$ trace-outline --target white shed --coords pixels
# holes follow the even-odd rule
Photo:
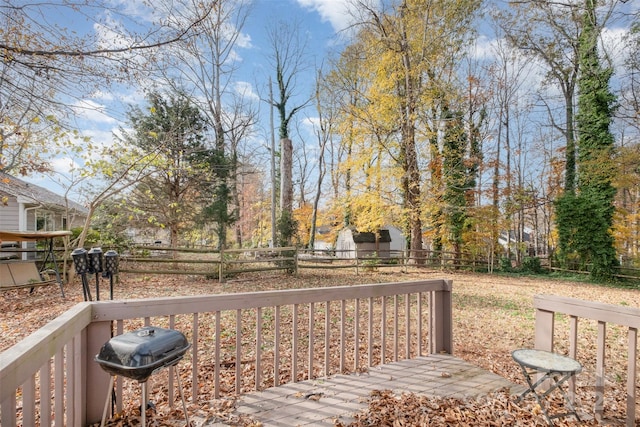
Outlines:
[[[392,252],[392,256],[398,256],[400,252],[404,252],[407,248],[407,240],[402,230],[394,226],[390,225],[382,228],[388,230],[391,239],[390,246],[390,251]]]
[[[371,232],[359,232],[351,227],[347,227],[340,231],[336,243],[336,258],[356,258],[356,255],[361,256],[373,255],[375,253],[379,257],[390,257],[390,247],[391,239],[389,230],[385,229],[380,229],[377,233]]]

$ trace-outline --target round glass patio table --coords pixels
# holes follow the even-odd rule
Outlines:
[[[521,349],[513,351],[512,356],[516,362],[523,366],[542,372],[573,373],[574,374],[579,373],[582,369],[582,365],[572,358],[555,353],[542,350],[532,349]]]
[[[572,401],[566,394],[561,385],[572,378],[578,373],[582,371],[582,365],[577,361],[570,357],[547,351],[535,349],[520,349],[512,352],[512,357],[520,366],[529,388],[521,394],[518,400],[522,399],[529,393],[533,393],[549,424],[553,425],[553,419],[572,415],[579,421],[581,421],[575,409]],[[568,412],[550,415],[547,410],[543,399],[550,395],[554,390],[558,390],[563,397],[569,409]],[[550,387],[545,391],[538,391],[539,387],[545,385],[545,383],[551,383]],[[535,383],[533,376],[537,376]]]

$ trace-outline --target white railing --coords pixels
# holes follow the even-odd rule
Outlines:
[[[187,370],[191,377],[184,385],[193,405],[225,395],[220,383],[231,378],[225,385],[226,393],[238,394],[303,379],[361,370],[378,364],[434,353],[452,353],[452,319],[451,280],[425,280],[421,281],[201,296],[121,301],[87,302],[79,304],[13,347],[0,354],[0,424],[5,427],[28,425],[82,426],[100,421],[109,386],[109,377],[93,359],[110,336],[150,324],[178,329],[185,333],[193,346],[176,369]],[[123,409],[123,380],[117,379],[115,413]],[[168,401],[173,402],[173,374],[168,372]],[[202,373],[207,369],[214,374],[207,376]]]
[[[637,370],[637,334],[640,327],[640,309],[630,307],[586,301],[573,298],[545,295],[534,296],[534,306],[536,310],[535,331],[535,344],[536,348],[553,352],[554,347],[555,321],[556,313],[569,315],[569,340],[568,355],[573,358],[577,358],[578,342],[578,318],[596,320],[597,326],[595,376],[595,405],[594,410],[597,420],[602,421],[604,412],[606,333],[608,324],[621,326],[627,328],[627,340],[626,425],[630,427],[635,426],[635,418]],[[570,383],[570,394],[575,396],[575,380]]]

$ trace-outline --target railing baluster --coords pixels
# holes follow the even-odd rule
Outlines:
[[[192,402],[197,402],[199,392],[198,371],[198,366],[199,362],[198,358],[199,326],[199,316],[197,312],[193,314],[192,339]]]
[[[411,294],[407,294],[403,297],[405,297],[405,359],[411,359]]]
[[[359,356],[360,332],[360,299],[356,297],[355,301],[354,322],[354,372],[358,372],[359,366],[359,362],[360,354]],[[341,366],[341,373],[344,373],[344,368],[345,367]]]
[[[308,379],[313,379],[314,343],[314,338],[315,332],[314,328],[315,310],[315,305],[312,301],[309,305],[309,319],[308,330],[309,334],[308,341]]]
[[[373,332],[374,324],[373,318],[374,302],[374,298],[369,296],[368,301],[368,367],[372,367],[373,363],[374,331]]]
[[[324,376],[330,376],[330,351],[331,329],[331,322],[330,303],[328,300],[325,304],[325,322],[324,345],[325,350],[324,355]]]
[[[393,361],[396,362],[398,361],[399,339],[399,324],[398,326],[399,318],[399,299],[398,295],[394,295],[393,300],[394,305],[393,310],[394,315],[393,318],[393,327],[394,345],[393,343],[394,348],[393,353]]]
[[[236,309],[236,352],[235,375],[235,387],[236,395],[240,395],[242,392],[241,386],[242,380],[241,375],[242,371],[241,367],[242,345],[242,313],[241,309]]]
[[[216,310],[215,315],[215,338],[214,359],[215,357],[214,366],[214,398],[219,399],[220,397],[220,362],[221,332],[221,312]]]
[[[293,308],[292,343],[292,354],[291,371],[292,381],[297,383],[298,379],[297,369],[298,367],[298,304],[293,304]]]
[[[637,368],[637,360],[638,356],[637,347],[637,328],[630,327],[628,331],[628,351],[627,358],[628,356],[627,379],[627,403],[626,401],[627,414],[626,427],[635,427],[636,394]]]
[[[65,382],[64,355],[64,347],[54,355],[54,397],[55,401],[54,414],[54,422],[56,426],[61,426],[65,424],[63,422],[64,418],[64,386]]]
[[[66,410],[67,415],[66,424],[64,425],[73,426],[74,424],[74,392],[73,392],[75,385],[75,353],[76,341],[79,339],[76,335],[66,346],[66,408],[71,408]]]
[[[256,307],[256,342],[255,355],[256,359],[255,366],[255,390],[260,390],[261,376],[261,361],[262,353],[261,355],[262,339],[262,307]]]
[[[9,397],[9,398],[0,402],[0,414],[3,416],[0,420],[2,426],[12,427],[16,427],[16,405],[17,407],[16,395],[17,389]]]
[[[604,392],[605,380],[604,373],[605,353],[606,347],[605,343],[606,337],[606,323],[598,320],[598,325],[596,357],[596,380],[595,391],[596,395],[595,404],[595,417],[600,423],[603,419],[604,405]]]
[[[280,313],[281,308],[279,305],[275,307],[274,328],[274,386],[278,386],[280,383],[279,379],[280,373],[280,337],[281,333],[280,329],[281,319],[280,320],[281,312]]]
[[[174,375],[175,377],[174,371],[178,368],[174,366],[170,366],[168,370],[168,399],[169,407],[173,409],[174,403]],[[169,315],[169,329],[175,329],[175,315]]]
[[[387,328],[386,313],[386,296],[382,296],[381,319],[381,349],[380,364],[386,363],[386,337],[387,333],[386,332]]]
[[[116,385],[116,404],[115,409],[116,413],[121,413],[123,410],[123,393],[124,379],[122,376],[118,376],[115,383]],[[124,320],[120,319],[116,321],[116,335],[121,335],[124,331]]]
[[[86,330],[79,334],[73,339],[72,350],[72,358],[73,364],[70,370],[70,380],[72,385],[71,390],[71,397],[68,402],[71,406],[72,410],[67,412],[68,417],[71,416],[72,420],[67,424],[71,426],[78,426],[82,424],[82,418],[80,415],[84,410],[83,404],[85,395],[83,385],[83,371],[82,369],[83,351],[86,341]]]
[[[345,352],[346,346],[346,325],[347,321],[346,314],[346,301],[341,299],[340,306],[340,350],[339,369],[339,373],[343,372],[345,368],[345,360],[346,356]]]
[[[22,400],[23,424],[26,426],[30,426],[35,425],[35,386],[36,382],[34,373],[23,385],[22,388]]]
[[[423,320],[422,306],[423,298],[422,292],[418,292],[416,297],[417,299],[417,313],[416,317],[417,321],[417,354],[419,357],[423,356],[423,330],[422,326]]]
[[[45,364],[40,371],[40,382],[39,386],[40,392],[40,423],[41,427],[51,426],[51,373],[52,375],[51,366],[51,359]]]
[[[570,316],[569,323],[570,327],[569,336],[569,357],[576,359],[577,357],[577,344],[578,322],[578,316]],[[573,375],[568,382],[568,395],[571,402],[573,404],[575,403],[576,387],[576,379]]]

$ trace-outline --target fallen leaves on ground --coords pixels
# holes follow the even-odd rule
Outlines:
[[[548,425],[535,399],[517,402],[517,396],[511,395],[506,391],[500,391],[475,399],[438,398],[406,393],[398,396],[389,390],[373,391],[368,402],[368,408],[354,416],[355,420],[348,424],[336,423],[336,427],[400,427],[409,426],[432,427],[454,426],[459,427],[484,426],[513,426],[532,427]],[[598,426],[596,421],[578,421],[572,417],[554,420],[555,426]],[[551,399],[551,414],[564,412],[564,406],[561,398]]]
[[[199,276],[148,276],[122,274],[114,289],[115,299],[147,298],[348,285],[440,278],[453,279],[454,355],[519,384],[525,384],[522,374],[510,355],[514,349],[533,346],[535,328],[533,298],[537,294],[551,294],[640,308],[640,292],[636,289],[624,289],[550,279],[498,276],[468,273],[416,270],[408,273],[388,270],[357,275],[344,270],[304,270],[297,277],[275,273],[247,273],[225,283],[205,279]],[[356,426],[413,426],[426,425],[495,426],[528,426],[547,425],[532,398],[516,404],[511,396],[498,393],[475,400],[438,399],[408,394],[397,396],[381,391],[379,395],[372,396],[368,411],[359,414]],[[0,315],[0,352],[5,350],[83,300],[81,285],[78,281],[64,287],[66,298],[61,298],[58,286],[40,287],[30,294],[26,289],[1,292],[0,299],[3,309]],[[199,355],[199,397],[196,404],[187,395],[188,409],[194,425],[210,424],[216,422],[241,426],[260,426],[258,421],[235,413],[235,361],[233,353],[223,354],[220,382],[221,399],[213,399],[213,362],[211,354]],[[607,324],[606,386],[604,407],[607,422],[614,425],[624,420],[626,407],[626,329]],[[596,327],[591,321],[580,319],[578,359],[586,367],[577,379],[578,410],[593,415]],[[166,381],[159,379],[150,395],[157,408],[149,413],[150,425],[185,425],[179,398],[170,407],[166,390]],[[126,390],[123,414],[109,422],[111,426],[139,426],[139,385],[134,383]],[[243,352],[242,392],[255,390],[255,364],[250,352]],[[567,354],[568,320],[557,317],[556,351]],[[180,364],[185,390],[189,389],[191,378],[187,360]],[[198,347],[205,348],[211,331],[202,331]],[[555,422],[559,426],[579,425],[569,419]],[[108,292],[108,285],[103,280],[100,293],[104,300]],[[280,383],[291,380],[286,372],[281,372]],[[320,367],[314,367],[314,376],[324,375]],[[339,365],[338,360],[331,360],[332,369]],[[262,369],[272,369],[263,359]],[[232,345],[235,337],[231,335],[226,338]],[[281,352],[281,357],[291,358],[286,352]],[[94,293],[96,282],[89,282]]]

